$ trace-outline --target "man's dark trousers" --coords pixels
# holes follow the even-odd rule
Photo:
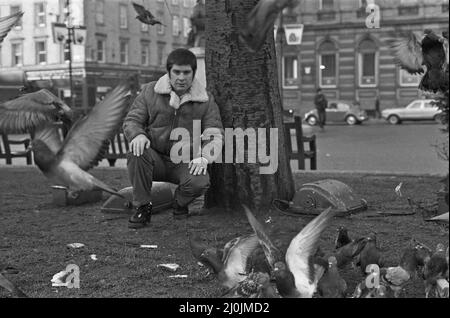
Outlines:
[[[318,121],[320,128],[323,128],[325,126],[326,122],[326,111],[324,110],[318,110]]]
[[[187,206],[198,197],[205,193],[210,184],[208,172],[206,175],[190,175],[188,167],[188,163],[180,163],[176,164],[171,161],[170,157],[159,153],[151,148],[144,150],[144,153],[138,157],[129,152],[127,156],[127,164],[129,177],[133,188],[133,204],[138,206],[152,202],[151,191],[153,181],[163,181],[178,184],[175,194],[175,199],[179,206],[183,207]]]

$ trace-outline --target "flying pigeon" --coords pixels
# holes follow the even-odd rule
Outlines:
[[[100,189],[109,193],[123,197],[121,194],[87,172],[92,167],[98,163],[107,149],[109,140],[119,129],[127,108],[130,88],[133,83],[131,78],[115,88],[84,117],[79,119],[72,127],[62,143],[60,139],[57,128],[51,123],[37,126],[30,147],[34,153],[34,160],[39,169],[50,179],[58,184],[66,186],[71,197],[77,197],[80,191]],[[45,107],[41,112],[36,108],[30,108],[22,105],[21,111],[6,111],[12,120],[8,123],[0,121],[0,131],[4,130],[2,125],[9,129],[30,128],[35,118],[39,119],[45,115]]]
[[[15,13],[8,16],[2,17],[0,17],[0,43],[2,43],[3,39],[7,36],[9,32],[17,23],[22,17],[24,13],[19,11]]]
[[[447,262],[445,248],[443,243],[437,244],[436,251],[426,263],[424,267],[423,274],[425,282],[425,288],[426,298],[429,298],[430,293],[436,285],[438,279],[442,279],[446,276],[448,268],[448,264]]]
[[[308,224],[292,239],[286,253],[284,260],[281,253],[274,245],[269,237],[265,232],[263,226],[254,216],[248,207],[243,206],[249,222],[256,234],[265,253],[274,275],[278,292],[284,297],[307,298],[311,298],[316,290],[317,284],[325,270],[324,266],[317,264],[313,261],[313,257],[317,249],[318,241],[322,233],[329,224],[335,213],[329,208],[323,212]]]
[[[403,69],[412,74],[421,74],[425,73],[418,88],[425,91],[432,91],[435,93],[439,91],[445,92],[449,87],[449,48],[448,35],[439,36],[430,30],[426,30],[422,37],[418,37],[414,32],[410,31],[405,38],[393,40],[389,41],[394,52],[396,61]]]
[[[272,32],[276,18],[281,11],[287,7],[294,7],[298,4],[298,0],[260,0],[256,6],[252,9],[247,18],[247,25],[240,33],[240,39],[247,44],[250,49],[257,52],[263,45],[267,37],[269,30]]]
[[[14,99],[0,103],[0,133],[24,133],[33,132],[47,124],[62,121],[66,124],[70,125],[73,115],[72,109],[68,106],[59,98],[46,89],[38,90],[40,91],[22,95]]]
[[[337,259],[333,256],[328,257],[328,265],[329,265],[327,270],[320,280],[318,284],[318,291],[320,296],[326,298],[345,298],[347,287],[345,280],[340,276],[337,266]]]
[[[144,8],[142,5],[137,4],[133,2],[132,4],[137,14],[139,14],[135,17],[140,21],[145,24],[152,25],[159,24],[165,26],[160,21],[156,20],[152,13]]]

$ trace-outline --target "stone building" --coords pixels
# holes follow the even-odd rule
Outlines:
[[[294,9],[284,11],[283,24],[303,24],[303,34],[301,44],[293,45],[283,44],[283,60],[282,67],[284,107],[294,109],[297,114],[302,114],[314,107],[313,99],[317,87],[321,87],[329,100],[340,100],[348,102],[359,101],[364,109],[368,110],[369,114],[373,112],[376,98],[379,97],[381,109],[398,106],[404,106],[413,99],[422,97],[423,93],[417,89],[421,77],[410,75],[396,66],[391,52],[386,40],[393,35],[399,36],[403,32],[411,30],[421,34],[427,27],[438,33],[448,29],[449,17],[448,0],[374,0],[380,10],[365,12],[369,0],[301,0],[299,5]]]
[[[0,99],[4,100],[18,94],[16,89],[25,84],[48,88],[70,102],[70,90],[67,46],[64,39],[67,34],[64,28],[55,31],[52,23],[67,23],[67,12],[70,12],[71,22],[75,27],[80,25],[86,28],[86,33],[75,31],[75,42],[72,46],[74,107],[83,110],[92,106],[109,90],[127,75],[138,72],[142,84],[156,79],[165,72],[165,60],[170,51],[176,48],[185,47],[190,29],[190,17],[196,0],[134,0],[144,6],[165,25],[148,26],[138,21],[131,0],[70,0],[67,10],[67,0],[0,0],[0,17],[21,9],[24,13],[21,23],[13,29],[0,46]]]

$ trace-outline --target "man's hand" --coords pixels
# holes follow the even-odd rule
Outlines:
[[[150,140],[145,135],[141,134],[137,136],[130,142],[130,144],[131,150],[134,156],[138,156],[138,157],[142,155],[145,149],[149,149],[150,147]]]
[[[200,157],[193,160],[189,163],[188,167],[190,170],[190,174],[194,175],[202,175],[200,174],[206,175],[207,171],[208,160],[206,158]]]

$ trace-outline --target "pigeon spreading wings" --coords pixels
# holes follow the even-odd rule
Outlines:
[[[283,297],[294,297],[311,298],[315,291],[319,280],[322,276],[325,270],[323,266],[314,262],[314,255],[317,249],[320,236],[329,224],[335,212],[329,208],[323,212],[303,228],[291,241],[285,256],[285,260],[282,259],[280,251],[274,246],[269,237],[265,232],[261,223],[255,218],[250,210],[245,206],[243,206],[250,224],[258,237],[269,262],[274,269],[276,283],[278,290]]]
[[[53,123],[61,120],[66,123],[71,120],[73,116],[72,110],[61,99],[54,95],[46,89],[43,89],[38,91],[20,96],[12,100],[0,103],[0,133],[26,133],[31,132],[49,123]]]
[[[3,39],[6,37],[9,32],[17,23],[22,17],[24,13],[22,12],[17,12],[15,13],[5,17],[0,17],[0,43],[2,43]]]
[[[118,131],[128,108],[131,89],[135,83],[135,78],[130,78],[116,87],[84,117],[79,119],[72,127],[63,142],[60,139],[57,127],[49,120],[45,125],[45,120],[51,119],[51,112],[45,103],[35,104],[27,104],[25,99],[15,111],[11,111],[11,105],[4,111],[9,117],[10,122],[6,124],[4,120],[0,122],[12,131],[28,128],[34,129],[34,136],[30,147],[33,151],[35,163],[44,174],[50,179],[69,188],[69,193],[98,189],[120,196],[118,192],[86,172],[101,160],[108,147],[108,142]]]
[[[390,43],[395,55],[396,63],[408,72],[412,74],[421,74],[424,72],[423,63],[422,47],[421,38],[412,31],[411,31],[406,34],[406,36],[400,39],[391,40]]]
[[[273,30],[274,24],[277,17],[280,12],[287,7],[294,7],[298,4],[298,0],[260,0],[250,13],[248,16],[247,26],[241,31],[240,38],[253,51],[258,51],[263,45],[267,37],[268,30]]]
[[[89,114],[77,121],[67,134],[65,140],[61,143],[57,137],[57,131],[54,126],[48,126],[37,132],[31,143],[31,147],[34,153],[35,162],[44,174],[51,179],[58,181],[70,189],[75,191],[99,189],[120,196],[116,191],[86,172],[101,160],[108,147],[108,142],[119,129],[128,107],[130,86],[130,80],[119,85],[106,96],[104,100],[95,105]]]
[[[435,92],[448,90],[449,82],[449,48],[448,35],[439,36],[431,30],[425,30],[424,35],[420,37],[410,31],[407,35],[402,38],[389,41],[394,53],[396,62],[403,69],[412,74],[420,74],[425,73],[418,88],[425,91],[431,91]]]
[[[157,24],[164,25],[158,20],[156,20],[155,16],[149,11],[143,7],[143,6],[136,3],[132,2],[132,4],[137,14],[139,14],[135,17],[140,21],[145,24],[153,25]]]

